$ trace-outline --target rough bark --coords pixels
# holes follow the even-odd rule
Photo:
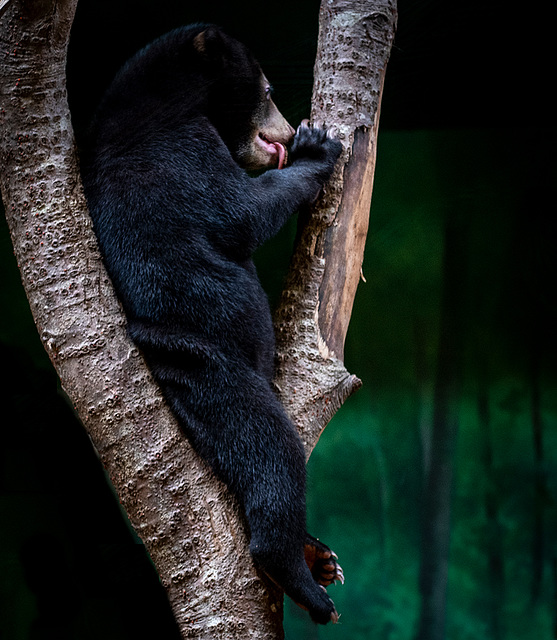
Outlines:
[[[127,337],[124,317],[100,258],[81,186],[65,87],[66,46],[77,0],[14,0],[0,5],[0,186],[21,275],[38,331],[65,389],[99,453],[131,522],[147,547],[165,587],[183,638],[282,638],[282,593],[259,576],[250,561],[242,518],[228,492],[192,450],[166,406],[139,353]],[[322,110],[314,108],[313,121],[338,122],[337,129],[346,144],[344,160],[333,185],[315,212],[299,246],[278,321],[281,338],[279,387],[294,419],[305,429],[308,454],[329,417],[358,383],[342,368],[342,347],[361,264],[371,189],[380,90],[393,32],[394,3],[324,1],[321,19],[334,28],[338,44],[322,31],[314,100],[326,95],[325,79],[336,87]],[[333,310],[344,281],[350,283],[337,323]],[[338,61],[324,63],[329,46],[336,47]],[[359,231],[352,234],[350,218],[353,206]],[[345,277],[334,277],[346,262]],[[326,374],[315,377],[322,364]],[[363,62],[349,66],[361,54]],[[325,107],[335,103],[334,115]],[[308,406],[320,415],[308,414]],[[357,239],[357,253],[351,241]]]
[[[277,365],[276,384],[283,402],[298,426],[309,456],[325,426],[347,397],[362,385],[357,377],[348,373],[343,363],[344,343],[357,287],[360,279],[369,217],[375,163],[380,104],[386,68],[396,25],[396,2],[392,0],[322,0],[319,21],[319,40],[314,73],[311,122],[329,127],[343,142],[344,152],[334,175],[304,221],[275,320],[277,339]]]

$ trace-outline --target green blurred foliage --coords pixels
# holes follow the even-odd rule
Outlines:
[[[466,290],[460,293],[468,302],[464,327],[464,380],[459,406],[459,432],[453,500],[447,639],[551,638],[555,619],[557,516],[555,505],[557,474],[557,398],[554,338],[549,330],[556,319],[555,302],[543,294],[555,281],[555,257],[545,262],[541,273],[538,264],[550,239],[537,235],[535,211],[527,209],[532,228],[522,228],[522,207],[528,207],[530,159],[516,151],[518,131],[467,130],[447,131],[384,132],[380,135],[378,163],[364,271],[367,282],[360,285],[346,347],[348,369],[362,376],[365,387],[343,407],[325,431],[310,461],[310,527],[336,548],[349,579],[343,587],[330,588],[341,615],[339,628],[314,629],[290,606],[286,638],[373,638],[405,640],[413,637],[419,612],[420,511],[422,496],[423,464],[418,421],[431,419],[439,315],[443,219],[450,207],[467,216],[466,254]],[[541,344],[540,375],[545,494],[536,497],[536,479],[540,469],[535,460],[532,419],[532,379],[528,361],[534,342]],[[539,596],[533,600],[533,550],[540,542],[543,565]],[[503,564],[501,584],[494,585],[490,562],[494,546],[499,548]],[[518,224],[521,244],[538,247],[530,259],[514,254]],[[480,393],[488,396],[489,426],[481,422],[478,405]],[[424,341],[425,368],[416,370],[417,337]],[[538,507],[542,513],[543,535],[536,540],[534,522]],[[496,514],[486,513],[489,498]],[[516,275],[516,260],[521,262],[522,274]],[[486,447],[493,459],[487,464]],[[517,286],[515,277],[528,287]],[[555,182],[544,185],[555,190]]]

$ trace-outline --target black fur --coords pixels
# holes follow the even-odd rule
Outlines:
[[[289,166],[251,178],[238,163],[246,164],[245,146],[266,113],[259,66],[245,47],[212,26],[196,25],[172,31],[140,52],[120,71],[98,110],[83,152],[83,175],[89,207],[106,265],[126,312],[131,337],[141,349],[155,377],[194,448],[237,495],[244,507],[251,534],[251,551],[256,562],[298,603],[308,608],[313,619],[324,624],[334,615],[334,605],[312,576],[304,560],[305,524],[305,462],[301,442],[272,389],[274,338],[268,303],[251,259],[253,251],[276,232],[298,207],[314,200],[333,168],[342,147],[321,130],[301,126],[292,144]]]

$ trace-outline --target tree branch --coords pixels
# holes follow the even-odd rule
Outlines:
[[[328,126],[343,142],[344,152],[335,173],[321,196],[312,208],[297,245],[275,320],[278,364],[275,382],[284,405],[300,430],[308,457],[327,423],[348,396],[361,387],[361,381],[343,367],[344,344],[357,286],[360,279],[368,225],[375,164],[379,111],[386,68],[394,35],[397,14],[395,0],[323,0],[321,5],[318,50],[315,64],[311,119],[314,124]]]
[[[12,0],[0,10],[0,155],[2,197],[23,282],[41,339],[67,392],[95,446],[124,507],[155,564],[184,638],[262,638],[281,638],[281,593],[258,575],[249,559],[248,544],[241,515],[226,489],[194,453],[163,400],[141,356],[127,336],[124,317],[100,258],[82,190],[65,86],[66,49],[77,0]],[[298,424],[309,450],[330,416],[359,383],[342,366],[342,347],[361,264],[365,226],[362,221],[371,190],[369,157],[374,153],[380,88],[372,91],[371,111],[366,105],[367,75],[382,79],[394,23],[394,3],[324,1],[314,99],[313,121],[333,123],[346,146],[343,166],[313,213],[296,251],[277,321],[280,363],[277,380],[285,404]],[[363,65],[323,67],[329,47],[363,56]],[[328,77],[333,77],[330,94],[323,88]],[[350,292],[337,296],[336,288],[350,286]],[[339,280],[334,274],[346,265],[346,275]],[[352,208],[358,221],[356,233],[352,229]],[[388,25],[372,16],[390,15]],[[346,39],[358,37],[355,47]]]

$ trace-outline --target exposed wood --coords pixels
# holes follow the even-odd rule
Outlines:
[[[396,25],[396,2],[389,0],[323,0],[321,5],[319,40],[314,75],[311,122],[317,125],[325,125],[343,141],[344,151],[336,171],[323,193],[309,213],[309,219],[302,229],[275,320],[277,335],[277,367],[276,383],[283,401],[299,428],[309,456],[323,429],[347,397],[360,387],[361,381],[345,369],[343,362],[344,344],[356,291],[360,278],[369,218],[377,142],[380,104],[386,68]]]

